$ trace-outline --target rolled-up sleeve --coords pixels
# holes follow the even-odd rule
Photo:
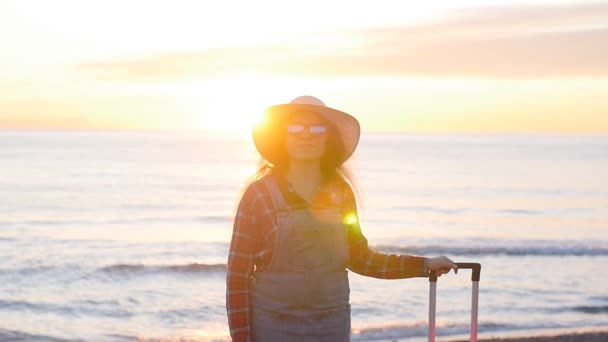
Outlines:
[[[232,341],[252,341],[252,337],[250,319],[249,280],[254,269],[254,248],[256,244],[256,214],[255,207],[257,198],[254,186],[250,185],[246,190],[239,204],[235,217],[227,264],[226,285],[226,307],[229,327]]]

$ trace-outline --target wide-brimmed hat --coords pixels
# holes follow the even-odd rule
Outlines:
[[[338,157],[338,164],[345,162],[354,152],[358,144],[360,136],[360,126],[358,120],[352,116],[346,113],[336,109],[328,107],[318,98],[311,96],[300,96],[285,104],[276,105],[269,107],[266,111],[264,119],[261,123],[254,127],[252,132],[253,140],[257,149],[264,159],[276,165],[278,158],[279,144],[285,143],[279,138],[284,137],[285,124],[288,115],[300,111],[308,111],[316,113],[329,122],[337,129],[344,146],[344,153]]]

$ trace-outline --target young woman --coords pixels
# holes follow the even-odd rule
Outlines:
[[[349,341],[351,332],[350,315],[348,269],[361,275],[385,279],[427,277],[430,270],[436,270],[438,277],[453,269],[457,272],[457,266],[447,257],[426,258],[421,256],[385,254],[370,249],[357,219],[357,210],[350,173],[342,164],[352,155],[359,141],[360,129],[358,121],[348,114],[325,106],[323,102],[313,96],[301,96],[288,103],[268,108],[265,122],[253,129],[253,140],[264,161],[255,178],[246,188],[240,201],[235,219],[227,266],[227,282],[226,303],[229,327],[233,341],[273,342],[278,341]]]

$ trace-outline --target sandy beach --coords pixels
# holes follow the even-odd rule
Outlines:
[[[550,335],[549,334],[541,336],[524,337],[500,338],[480,339],[477,341],[492,342],[546,342],[550,341],[567,342],[603,342],[608,341],[608,329],[607,331],[585,332]],[[464,340],[454,340],[450,342],[462,342],[469,341],[469,338]]]

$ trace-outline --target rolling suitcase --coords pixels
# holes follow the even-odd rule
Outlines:
[[[481,266],[479,263],[456,263],[458,270],[463,269],[472,269],[472,298],[471,321],[470,342],[477,342],[478,295],[478,288],[480,276]],[[429,306],[428,337],[429,342],[435,342],[435,324],[436,302],[436,291],[437,277],[435,271],[431,271],[429,278],[430,285]]]

